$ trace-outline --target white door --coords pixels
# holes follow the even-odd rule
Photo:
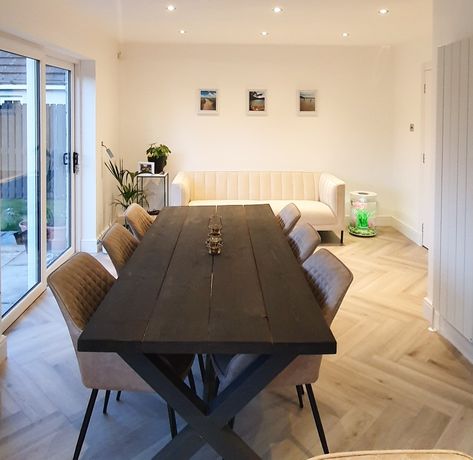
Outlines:
[[[434,116],[432,94],[432,69],[427,67],[424,72],[423,109],[423,150],[421,158],[422,168],[422,188],[421,211],[422,233],[422,245],[428,249],[432,247],[433,243],[433,223],[434,201],[433,172],[434,174],[433,161],[434,157],[433,152],[434,139],[433,138],[433,118]]]
[[[74,179],[72,163],[73,129],[73,65],[50,58],[42,52],[0,37],[0,255],[1,299],[0,312],[3,330],[10,326],[46,288],[46,275],[74,252]]]

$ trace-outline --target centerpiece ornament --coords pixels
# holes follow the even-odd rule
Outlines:
[[[210,255],[219,255],[223,246],[222,231],[222,221],[221,217],[215,214],[209,218],[208,227],[209,230],[208,237],[205,243],[207,248]]]

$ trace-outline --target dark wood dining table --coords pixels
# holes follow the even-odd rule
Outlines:
[[[228,422],[300,354],[332,354],[336,352],[336,342],[323,317],[303,271],[296,259],[269,205],[249,205],[245,206],[191,207],[170,207],[162,210],[111,289],[87,325],[78,342],[78,351],[99,352],[116,352],[159,394],[177,411],[188,424],[154,458],[175,460],[189,458],[207,443],[227,460],[256,459],[261,458],[228,426]],[[259,355],[258,359],[230,385],[210,401],[198,396],[160,360],[149,356],[162,353],[219,354],[251,353]],[[210,256],[205,245],[208,233],[208,220],[215,212],[222,218],[223,249],[220,255]]]

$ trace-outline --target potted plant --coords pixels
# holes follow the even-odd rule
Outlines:
[[[48,250],[64,250],[67,242],[67,236],[66,217],[65,210],[61,209],[61,207],[57,207],[53,210],[49,205],[46,210],[46,233]]]
[[[167,162],[167,158],[171,151],[167,145],[161,144],[157,145],[157,143],[152,143],[146,152],[147,156],[149,162],[154,162],[155,166],[155,173],[157,174],[163,172],[165,166]]]
[[[111,160],[104,164],[117,182],[117,188],[119,192],[119,197],[114,199],[113,204],[122,206],[124,210],[131,204],[137,202],[142,201],[146,202],[146,198],[144,192],[139,187],[137,178],[140,172],[134,172],[124,169],[123,162],[121,158],[118,165]]]

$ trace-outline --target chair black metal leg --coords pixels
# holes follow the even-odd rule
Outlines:
[[[106,390],[103,407],[103,414],[107,414],[107,410],[110,396],[111,392],[110,390]]]
[[[311,384],[306,384],[306,389],[311,407],[314,419],[317,429],[323,450],[325,454],[329,454],[329,450],[322,423],[314,395]]]
[[[116,401],[120,401],[121,393],[123,392],[119,391],[118,390],[116,397]]]
[[[170,427],[171,435],[173,439],[177,434],[177,428],[176,417],[174,409],[173,409],[167,404],[168,415]]]
[[[84,418],[82,424],[78,439],[74,453],[73,460],[78,460],[88,427],[92,413],[96,400],[98,393],[98,389],[93,389],[91,393]]]
[[[213,395],[215,379],[216,378],[214,370],[211,361],[210,355],[207,355],[206,358],[205,372],[204,393],[204,401],[209,402],[213,399]]]
[[[204,360],[202,353],[197,355],[198,359],[198,362],[201,375],[203,384],[205,385],[206,379],[206,372]]]
[[[220,381],[218,377],[216,376],[215,376],[212,393],[211,400],[215,399],[217,397],[220,384]]]
[[[233,430],[234,428],[235,421],[235,417],[231,417],[233,418],[229,421],[228,426],[231,427],[229,428]]]
[[[303,402],[303,396],[304,392],[303,387],[302,385],[297,385],[296,387],[299,404],[299,405],[301,409],[304,407]]]
[[[188,376],[187,375],[189,383],[191,390],[195,393],[193,394],[197,394],[195,382],[194,377],[192,371],[192,369],[189,369]]]
[[[344,237],[344,232],[342,229],[341,234],[340,241],[340,245],[343,245]]]

